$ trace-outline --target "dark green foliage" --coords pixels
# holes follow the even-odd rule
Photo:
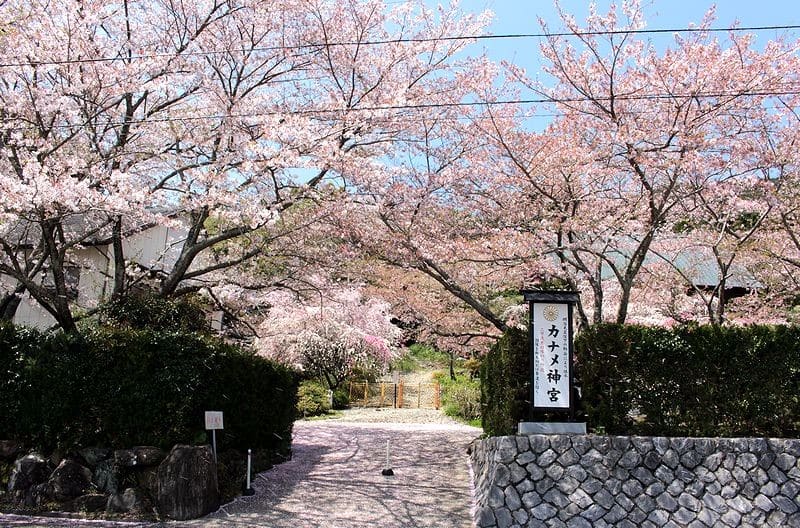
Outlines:
[[[584,331],[575,342],[583,391],[583,404],[592,426],[603,426],[610,434],[637,434],[683,436],[797,436],[800,432],[800,329],[793,327],[752,326],[740,327],[691,326],[674,330],[638,326],[598,325]]]
[[[149,293],[144,292],[125,296],[106,304],[101,309],[101,320],[109,326],[136,329],[195,332],[208,333],[210,329],[203,306],[197,298],[189,296],[172,299],[168,299]]]
[[[4,435],[48,451],[56,447],[91,446],[128,447],[136,445],[155,445],[167,449],[176,443],[206,442],[203,414],[205,410],[225,411],[225,429],[217,434],[220,448],[263,448],[283,450],[288,448],[296,398],[296,375],[288,369],[213,338],[190,333],[124,329],[94,329],[79,335],[43,334],[0,326],[0,405],[0,424]]]
[[[298,395],[297,408],[298,414],[304,417],[326,414],[330,409],[328,394],[328,390],[319,382],[312,380],[306,380],[301,383],[298,389]]]
[[[344,409],[349,406],[350,401],[349,398],[349,393],[347,389],[341,387],[333,391],[333,408],[338,410],[339,409]]]
[[[800,433],[800,328],[763,326],[736,327],[690,326],[673,330],[653,327],[603,324],[591,327],[581,333],[575,342],[576,378],[582,390],[579,413],[585,414],[591,430],[604,430],[608,434],[682,436],[760,436],[797,437]],[[486,433],[492,435],[514,434],[519,421],[528,418],[529,397],[527,333],[512,329],[496,344],[485,358],[481,372],[483,424]]]
[[[491,436],[516,434],[518,422],[527,419],[530,405],[530,386],[528,378],[529,364],[529,353],[527,332],[516,329],[510,329],[494,345],[481,363],[481,416],[484,432]]]
[[[459,375],[456,380],[452,380],[448,377],[444,377],[441,381],[442,401],[442,407],[444,412],[449,416],[468,422],[473,422],[481,419],[481,391],[480,382],[465,375]]]

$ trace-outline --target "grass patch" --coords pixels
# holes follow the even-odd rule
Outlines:
[[[391,366],[392,370],[399,371],[404,373],[415,372],[420,370],[424,370],[440,368],[449,364],[449,355],[427,345],[418,344],[414,344],[409,347],[407,352],[393,361]]]
[[[331,410],[324,414],[302,418],[303,421],[320,421],[338,418],[343,417],[344,413],[340,410]]]

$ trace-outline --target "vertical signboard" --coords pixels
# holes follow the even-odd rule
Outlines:
[[[570,409],[570,379],[571,375],[570,352],[570,330],[569,305],[565,303],[544,303],[533,303],[533,323],[532,327],[533,345],[533,404],[534,408],[553,409]]]
[[[572,399],[573,374],[572,370],[573,352],[572,309],[578,298],[577,293],[556,291],[528,291],[522,292],[526,301],[530,303],[530,356],[531,378],[531,404],[534,412],[564,412],[572,416],[574,403]]]

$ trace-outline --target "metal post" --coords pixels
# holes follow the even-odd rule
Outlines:
[[[391,441],[387,440],[386,445],[386,462],[385,467],[382,471],[382,476],[393,476],[394,472],[390,466],[390,442]]]
[[[250,478],[251,480],[251,449],[248,449],[247,467],[246,484],[247,489],[250,489],[251,485]]]
[[[212,442],[213,454],[215,465],[217,462],[217,453],[216,442],[215,429],[212,429]]]
[[[243,496],[251,496],[255,494],[255,490],[251,486],[251,466],[252,450],[248,448],[247,458],[246,481],[245,487],[243,491]]]

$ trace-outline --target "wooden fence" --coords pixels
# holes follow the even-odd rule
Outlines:
[[[351,381],[349,385],[349,398],[351,406],[374,407],[412,408],[430,408],[439,409],[441,405],[441,387],[438,382],[428,383],[406,383],[402,380],[397,383],[385,382]]]

